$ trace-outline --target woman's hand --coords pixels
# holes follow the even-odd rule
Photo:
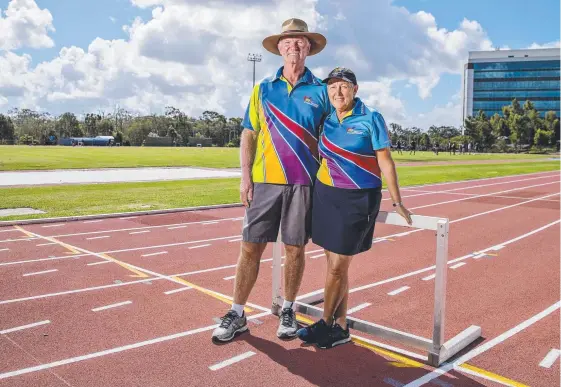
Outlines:
[[[396,205],[396,212],[404,218],[409,225],[412,225],[412,220],[411,216],[412,214],[407,208],[402,205],[398,205],[397,207]]]

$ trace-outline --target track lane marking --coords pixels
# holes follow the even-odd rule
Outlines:
[[[59,270],[57,269],[50,269],[52,270],[48,270],[37,272],[27,273],[22,275],[23,277],[39,275],[53,272],[57,272]]]
[[[5,334],[13,332],[31,328],[43,325],[48,324],[51,322],[49,320],[45,320],[39,322],[25,325],[11,328],[3,330],[0,331],[0,334]]]
[[[428,374],[409,383],[404,387],[419,387],[446,373],[452,369],[461,370],[460,365],[469,361],[475,357],[485,352],[539,321],[559,309],[561,305],[561,301],[559,301],[549,307],[519,324],[509,330],[471,350],[454,361],[449,363],[445,363],[437,369]]]
[[[5,379],[17,376],[31,373],[87,360],[125,351],[142,347],[171,340],[212,330],[219,326],[219,324],[214,324],[209,326],[160,337],[123,346],[79,356],[74,357],[40,365],[2,373],[0,375],[0,379]],[[256,315],[248,316],[247,319],[250,320],[270,315],[270,311],[257,314]]]
[[[252,351],[249,351],[218,363],[208,367],[211,371],[215,371],[228,366],[234,364],[250,357],[256,355],[256,353]]]
[[[96,312],[100,311],[114,308],[130,304],[132,304],[132,301],[123,301],[125,302],[121,302],[104,306],[91,309],[91,311]]]
[[[550,368],[560,356],[561,354],[560,350],[558,349],[551,349],[549,352],[539,364],[540,367],[546,368]]]

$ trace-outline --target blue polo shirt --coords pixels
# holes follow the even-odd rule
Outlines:
[[[326,185],[346,189],[361,189],[376,188],[382,186],[381,173],[374,151],[390,147],[391,143],[385,121],[379,112],[367,108],[359,98],[355,98],[355,105],[351,112],[344,117],[340,123],[335,110],[325,120],[324,129],[319,142],[319,153],[322,159],[317,176],[319,181]]]
[[[331,108],[327,94],[326,86],[306,68],[304,73],[295,85],[291,86],[282,75],[283,67],[281,67],[274,76],[264,80],[255,87],[248,106],[242,123],[243,127],[258,132],[255,157],[252,172],[253,181],[259,183],[313,185],[319,167],[318,144],[318,130],[322,116],[327,115]]]

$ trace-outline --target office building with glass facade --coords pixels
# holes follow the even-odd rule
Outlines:
[[[502,115],[502,107],[510,104],[515,97],[523,105],[526,100],[530,100],[543,118],[547,111],[554,111],[560,117],[560,50],[557,48],[547,49],[478,51],[469,52],[468,63],[464,66],[463,83],[463,123],[468,116],[476,116],[481,109],[489,117],[497,113]]]

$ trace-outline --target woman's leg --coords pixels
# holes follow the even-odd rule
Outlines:
[[[323,319],[330,326],[333,322],[333,318],[337,310],[338,315],[346,315],[346,304],[348,288],[348,270],[352,257],[334,253],[326,250],[327,262],[328,263],[326,281],[324,293],[324,312]]]
[[[341,327],[345,328],[346,326],[347,304],[348,300],[349,288],[348,280],[347,280],[345,288],[344,295],[342,299],[334,313],[334,317],[335,323],[339,324]]]

